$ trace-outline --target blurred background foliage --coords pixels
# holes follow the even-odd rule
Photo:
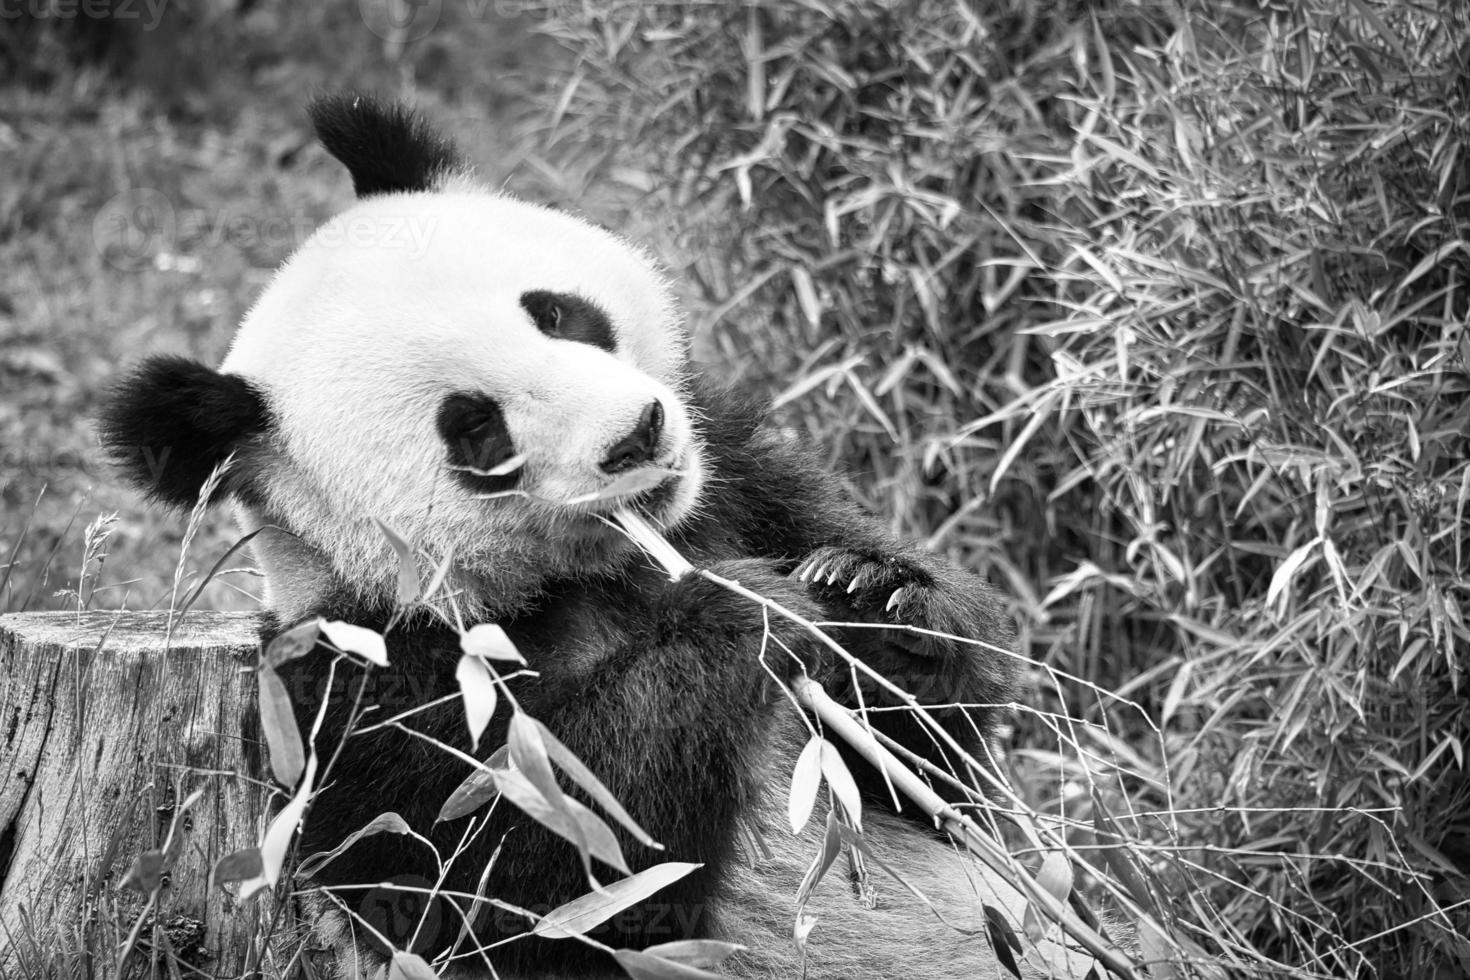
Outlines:
[[[94,455],[84,412],[116,365],[155,344],[217,360],[239,315],[292,242],[261,250],[176,239],[125,274],[109,263],[91,225],[100,208],[132,187],[160,188],[178,207],[324,216],[347,200],[346,184],[308,140],[299,106],[311,87],[363,86],[410,97],[460,131],[490,182],[576,209],[652,243],[684,283],[702,363],[771,393],[780,422],[828,446],[861,498],[896,527],[987,573],[1014,596],[1036,682],[1018,722],[1017,781],[1091,863],[1089,886],[1159,923],[1142,934],[1144,953],[1185,974],[1210,959],[1244,975],[1458,977],[1470,972],[1470,782],[1465,777],[1469,494],[1470,10],[1460,1],[1126,2],[772,0],[760,3],[591,1],[444,6],[432,32],[407,40],[364,30],[366,5],[225,4],[174,31],[75,40],[52,20],[5,28],[8,82],[0,145],[18,164],[0,195],[2,370],[23,379],[48,372],[69,395],[0,414],[0,428]],[[5,543],[15,540],[41,481],[70,508],[85,482],[103,487],[80,514],[120,507],[118,576],[172,575],[171,517],[149,517],[88,461],[79,474],[5,474]],[[51,542],[63,542],[61,510],[38,510],[3,600],[19,607]]]
[[[1470,8],[1454,3],[884,3],[794,0],[760,5],[616,3],[552,5],[556,32],[580,57],[557,105],[649,173],[703,295],[697,322],[717,362],[774,391],[782,417],[830,446],[875,510],[1005,583],[1016,597],[1032,656],[1085,682],[1040,685],[1037,704],[1056,696],[1099,726],[1061,733],[1038,713],[1021,716],[1035,790],[1080,827],[1092,828],[1100,782],[1125,789],[1134,831],[1157,847],[1147,908],[1218,955],[1230,950],[1323,975],[1465,975],[1470,786],[1465,777],[1466,544],[1470,435],[1466,273],[1470,271]],[[1091,683],[1132,700],[1160,731],[1087,692]]]

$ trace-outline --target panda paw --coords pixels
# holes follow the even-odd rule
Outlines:
[[[921,553],[896,555],[830,545],[814,551],[791,573],[832,616],[846,621],[930,631],[926,634],[900,628],[886,631],[872,638],[919,656],[932,657],[954,654],[954,641],[931,633],[989,640],[993,635],[994,609],[989,608],[989,589],[975,577]]]
[[[836,625],[832,633],[845,649],[909,696],[937,711],[932,717],[973,753],[978,751],[978,732],[992,733],[1017,693],[1018,663],[1007,652],[1015,639],[1003,599],[979,576],[919,549],[897,545],[891,548],[827,546],[815,550],[792,570],[793,583],[803,586]],[[891,692],[853,669],[834,675],[833,696],[852,707],[899,704]],[[877,722],[911,749],[926,755],[933,747],[932,737],[904,711]]]
[[[906,559],[839,547],[823,547],[814,552],[799,564],[792,574],[799,581],[806,583],[814,593],[826,600],[840,596],[855,611],[880,611],[886,614],[910,604],[924,590],[932,586],[932,578],[915,563]]]

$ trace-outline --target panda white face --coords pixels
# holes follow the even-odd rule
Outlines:
[[[381,522],[437,564],[452,555],[449,585],[463,612],[487,617],[514,610],[553,579],[600,573],[633,551],[603,518],[617,506],[633,507],[667,529],[686,518],[699,501],[708,468],[686,397],[688,344],[668,284],[644,251],[573,216],[486,191],[472,183],[453,144],[405,109],[352,94],[315,100],[309,111],[324,148],[345,165],[361,202],[324,226],[286,263],[243,322],[220,369],[177,356],[153,355],[115,386],[99,414],[100,434],[118,468],[154,498],[187,509],[205,492],[233,500],[265,573],[267,606],[287,622],[339,601],[392,606],[398,569]]]
[[[272,423],[247,458],[256,492],[240,508],[244,525],[279,524],[300,540],[272,533],[260,544],[275,605],[285,604],[281,583],[291,592],[292,566],[328,562],[334,575],[362,592],[391,591],[396,568],[375,518],[434,556],[454,553],[466,590],[529,591],[547,577],[589,571],[622,551],[621,539],[595,515],[608,513],[618,501],[593,498],[637,470],[668,478],[626,500],[666,527],[685,517],[698,499],[704,474],[699,441],[681,391],[687,355],[686,339],[667,284],[646,255],[626,242],[569,215],[479,190],[450,189],[372,197],[323,226],[285,266],[242,324],[220,372],[242,378],[261,393]]]

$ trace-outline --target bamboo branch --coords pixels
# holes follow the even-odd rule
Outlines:
[[[1139,980],[1133,965],[1124,953],[1080,919],[1063,900],[1051,895],[1035,878],[966,815],[953,808],[907,766],[881,745],[847,709],[831,699],[819,683],[805,676],[792,685],[799,702],[819,718],[826,729],[836,733],[888,778],[900,791],[970,851],[984,865],[1011,884],[1110,971],[1124,980]],[[841,650],[837,643],[813,623],[773,601],[706,570],[697,570],[641,516],[621,508],[613,515],[627,534],[675,580],[692,572],[760,604],[811,631],[821,642]]]

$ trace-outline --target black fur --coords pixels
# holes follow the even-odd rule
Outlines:
[[[385,103],[363,94],[341,94],[314,99],[308,110],[318,137],[325,148],[348,169],[359,199],[379,194],[431,190],[446,174],[463,167],[462,158],[453,143],[438,134],[416,114],[401,105]]]
[[[623,851],[635,871],[664,860],[701,861],[705,867],[592,934],[613,947],[636,947],[705,934],[714,926],[711,898],[738,839],[740,818],[760,796],[779,697],[756,656],[768,624],[767,665],[781,677],[805,667],[822,672],[824,654],[802,630],[695,576],[673,583],[633,556],[614,572],[549,585],[535,606],[501,623],[540,677],[515,682],[516,698],[588,764],[667,851],[655,853],[623,835]],[[902,583],[915,590],[899,621],[1009,643],[999,601],[981,581],[928,554],[901,546],[856,510],[814,460],[763,428],[752,405],[718,392],[703,392],[698,402],[716,481],[703,508],[672,540],[687,558],[813,619],[883,620],[888,586]],[[470,769],[443,751],[391,729],[349,740],[306,824],[304,851],[327,850],[382,810],[395,809],[448,855],[466,830],[466,818],[431,827],[439,808]],[[502,801],[479,839],[461,856],[444,889],[471,893],[498,846],[484,894],[543,912],[589,890],[575,849]],[[907,656],[887,651],[875,631],[851,630],[837,638],[883,665],[903,684],[937,693],[933,700],[1002,703],[1010,699],[1015,674],[1006,658],[938,642]],[[389,633],[391,668],[371,671],[364,701],[382,718],[454,694],[458,635],[442,626],[422,625]],[[323,871],[319,880],[338,885],[390,880],[422,886],[436,878],[427,849],[410,839],[381,834],[357,845]],[[609,976],[606,957],[581,943],[523,938],[494,949],[492,960],[504,976]],[[344,890],[339,895],[397,942],[405,944],[420,920],[403,892]],[[874,569],[871,586],[853,592],[802,585],[790,573],[814,551]],[[412,718],[414,728],[469,752],[461,707],[454,701]],[[488,911],[476,925],[480,942],[492,942],[526,930],[515,915]],[[872,721],[933,758],[930,736],[882,711]],[[443,906],[430,915],[438,927],[418,932],[424,948],[453,940],[461,919]],[[327,658],[319,655],[295,662],[295,690],[319,693]],[[334,693],[326,745],[333,745],[357,681],[349,678]],[[320,614],[381,627],[384,618],[347,601]],[[504,710],[482,741],[482,755],[504,741]],[[973,751],[976,731],[956,716],[951,728]],[[999,708],[978,711],[978,726],[991,732]],[[316,708],[316,697],[297,700],[304,725]],[[828,678],[837,693],[844,689],[843,672]]]
[[[574,294],[537,290],[524,293],[520,299],[520,304],[532,318],[539,330],[550,337],[586,343],[610,352],[615,351],[615,338],[609,317],[596,303]]]
[[[273,422],[261,392],[240,377],[221,373],[189,358],[161,355],[148,358],[134,372],[112,388],[99,414],[99,434],[112,462],[135,485],[152,498],[172,506],[187,507],[195,505],[203,485],[216,467],[254,435],[265,432]],[[243,465],[222,479],[218,495],[248,493]]]
[[[447,462],[455,480],[472,492],[481,493],[503,492],[517,485],[520,475],[519,469],[502,475],[487,473],[515,455],[515,446],[497,401],[488,394],[458,391],[445,397],[437,413],[436,428],[446,447]]]

